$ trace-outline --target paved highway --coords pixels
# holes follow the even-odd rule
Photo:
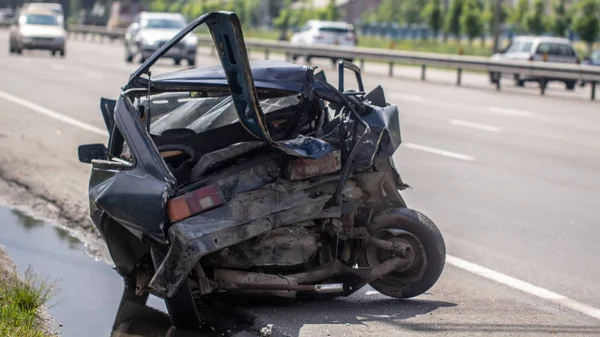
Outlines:
[[[292,336],[490,336],[544,336],[550,333],[575,336],[600,336],[600,230],[596,208],[600,203],[600,104],[586,99],[589,89],[566,92],[561,85],[552,86],[545,97],[540,97],[537,88],[516,88],[508,83],[499,93],[487,83],[487,77],[481,74],[464,74],[462,87],[453,86],[454,73],[429,70],[427,83],[419,81],[419,69],[405,67],[396,71],[397,77],[388,78],[385,66],[368,64],[365,82],[367,89],[382,83],[390,101],[400,106],[404,144],[394,157],[403,179],[414,188],[404,193],[408,204],[430,216],[438,224],[447,242],[448,262],[440,281],[426,294],[409,301],[392,300],[368,288],[349,298],[317,303],[308,302],[288,307],[260,306],[247,308],[257,319],[258,324],[273,324],[276,331]],[[27,187],[32,192],[54,202],[69,219],[79,220],[87,216],[87,183],[90,168],[77,161],[76,148],[80,143],[105,142],[104,127],[98,107],[100,96],[115,97],[136,65],[125,65],[123,47],[118,44],[98,44],[69,40],[66,59],[53,58],[46,52],[25,52],[22,56],[8,55],[7,33],[0,33],[0,61],[0,177]],[[198,65],[217,64],[217,60],[204,53],[199,56]],[[316,60],[315,65],[323,66],[332,80],[336,78],[329,62]],[[156,68],[160,71],[175,70],[167,61]]]

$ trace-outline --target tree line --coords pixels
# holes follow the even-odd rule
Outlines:
[[[539,34],[550,33],[555,36],[566,37],[570,31],[578,34],[583,41],[587,42],[590,50],[598,39],[600,34],[600,0],[581,0],[577,1],[561,0],[553,0],[548,16],[545,0],[534,0],[530,6],[530,0],[519,0],[514,8],[509,8],[504,0],[498,7],[498,0],[450,0],[448,8],[444,8],[441,0],[383,0],[377,8],[363,15],[362,22],[377,23],[392,23],[405,24],[426,23],[436,39],[442,32],[446,41],[449,35],[457,37],[465,34],[471,44],[474,39],[482,37],[488,33],[493,34],[496,21],[496,12],[499,11],[498,20],[499,26],[511,26],[516,34]]]

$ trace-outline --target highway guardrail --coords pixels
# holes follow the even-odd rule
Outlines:
[[[245,38],[247,49],[264,50],[266,59],[270,58],[268,53],[275,52],[286,54],[288,59],[294,56],[304,57],[310,55],[340,59],[352,59],[359,62],[363,70],[365,61],[375,61],[387,63],[389,67],[388,76],[393,76],[394,64],[401,64],[417,65],[421,67],[421,80],[426,81],[426,69],[431,66],[438,67],[452,68],[457,70],[456,85],[462,85],[462,70],[483,71],[495,74],[501,74],[518,75],[522,78],[527,77],[539,78],[541,96],[545,94],[548,81],[556,78],[590,83],[592,100],[596,99],[596,86],[600,81],[600,67],[587,65],[521,61],[503,61],[482,57],[380,49],[372,48],[336,46],[334,49],[329,46],[311,46],[293,45],[285,41],[276,41]],[[110,29],[100,26],[69,25],[69,33],[73,38],[82,37],[99,41],[106,40],[123,40],[125,35],[125,29],[119,28]],[[207,35],[199,35],[199,42],[212,45],[212,38]],[[495,84],[497,90],[501,89],[501,76],[496,76],[497,80]]]

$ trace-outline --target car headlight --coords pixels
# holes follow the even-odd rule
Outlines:
[[[142,38],[142,45],[149,46],[154,46],[157,42],[156,40],[147,38]]]
[[[185,39],[187,40],[185,41],[188,46],[192,46],[197,45],[198,41],[198,40],[197,36],[193,35],[192,35]]]

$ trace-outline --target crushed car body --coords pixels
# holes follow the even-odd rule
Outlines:
[[[210,12],[193,21],[134,72],[116,100],[102,98],[100,107],[110,136],[108,144],[92,144],[79,146],[80,161],[93,164],[89,188],[91,218],[107,243],[118,273],[125,279],[126,287],[140,298],[152,293],[165,299],[173,326],[195,326],[199,325],[194,303],[208,297],[246,295],[294,298],[305,296],[348,296],[368,283],[385,295],[402,298],[417,296],[430,288],[441,275],[445,261],[445,246],[438,228],[423,214],[408,208],[399,192],[407,187],[394,166],[393,155],[402,142],[398,107],[387,103],[382,86],[366,93],[358,67],[345,61],[338,64],[339,88],[329,84],[324,72],[303,65],[278,61],[249,61],[239,20],[234,12]],[[189,69],[153,76],[150,68],[173,46],[202,23],[208,25],[222,66]],[[356,75],[357,90],[344,90],[344,70]]]

